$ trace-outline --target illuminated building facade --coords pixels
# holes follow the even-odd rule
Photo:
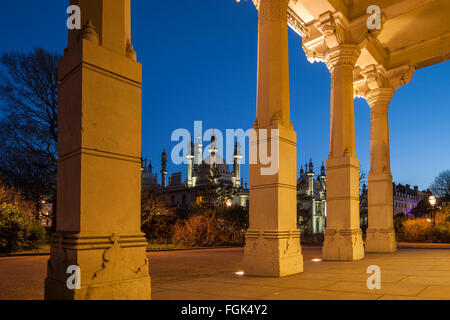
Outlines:
[[[418,186],[414,186],[412,190],[409,184],[404,185],[400,184],[396,184],[393,181],[393,201],[394,205],[393,207],[394,211],[394,215],[401,214],[409,214],[412,209],[414,209],[421,200],[428,197],[429,191],[419,191]]]
[[[305,168],[301,167],[300,174],[297,183],[297,200],[298,220],[298,224],[301,229],[302,233],[313,235],[318,234],[323,234],[325,229],[326,217],[326,176],[325,167],[322,163],[320,173],[316,178],[312,161],[311,159],[309,165],[305,163]]]
[[[236,141],[233,159],[233,167],[232,171],[219,154],[214,142],[208,150],[209,156],[203,160],[203,146],[199,139],[195,145],[191,143],[191,153],[187,155],[188,161],[188,172],[187,179],[183,181],[182,172],[174,172],[168,179],[168,185],[165,184],[167,158],[167,154],[163,151],[161,158],[162,171],[161,169],[162,179],[161,184],[158,183],[157,173],[153,171],[152,163],[147,164],[147,160],[143,159],[142,174],[142,189],[149,191],[158,199],[162,200],[168,207],[187,208],[191,208],[194,203],[211,202],[216,200],[214,196],[210,191],[217,188],[225,191],[229,196],[224,200],[227,206],[235,206],[248,207],[249,190],[246,185],[242,186],[240,171],[240,163],[241,155],[239,149],[239,145]]]

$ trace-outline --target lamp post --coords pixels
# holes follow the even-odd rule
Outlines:
[[[433,224],[434,227],[435,225],[435,211],[436,197],[435,197],[432,195],[430,195],[428,201],[429,199],[429,202],[432,207]]]

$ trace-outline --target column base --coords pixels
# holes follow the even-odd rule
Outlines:
[[[147,242],[143,234],[100,234],[66,233],[59,232],[52,235],[51,244],[51,256],[47,264],[47,277],[45,281],[45,299],[54,300],[151,300],[151,282],[148,271],[148,260],[146,256],[146,250]],[[67,270],[69,266],[78,266],[80,273],[80,289],[69,289],[67,285],[68,278],[73,276],[73,272],[68,275]]]
[[[322,250],[322,259],[326,260],[349,261],[360,260],[364,258],[364,248],[362,238],[362,233],[360,228],[356,229],[330,229],[326,228],[325,233],[324,242]]]
[[[369,227],[366,232],[367,234],[365,249],[366,252],[384,252],[388,253],[397,251],[397,247],[395,235],[395,232],[393,228],[371,228]]]
[[[244,269],[246,275],[255,276],[282,277],[303,272],[303,257],[301,252],[300,237],[300,232],[297,230],[248,230],[246,234],[246,242],[244,254]]]

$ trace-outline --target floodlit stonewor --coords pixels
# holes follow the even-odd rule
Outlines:
[[[408,84],[416,70],[448,60],[450,53],[449,0],[424,1],[398,0],[380,2],[381,16],[380,29],[369,29],[367,8],[374,1],[358,0],[253,0],[259,14],[258,31],[257,114],[253,127],[257,129],[279,129],[279,136],[268,136],[268,144],[278,143],[279,167],[275,175],[261,175],[262,163],[250,165],[250,226],[247,232],[244,259],[244,275],[280,277],[301,273],[303,269],[303,258],[296,218],[297,136],[290,117],[288,44],[288,26],[302,38],[302,48],[310,62],[324,62],[330,73],[330,152],[326,164],[327,200],[327,220],[322,260],[350,261],[364,259],[364,252],[396,252],[396,244],[393,223],[392,177],[390,167],[389,129],[388,118],[389,104],[397,89]],[[56,230],[51,242],[51,257],[48,262],[45,297],[49,299],[151,299],[151,286],[148,271],[149,264],[145,252],[147,242],[140,230],[141,93],[142,71],[132,44],[130,0],[74,0],[70,3],[79,5],[82,13],[82,29],[68,31],[68,43],[60,68],[60,108],[58,138],[58,216]],[[359,214],[359,163],[355,149],[354,96],[365,98],[371,109],[370,163],[369,183],[367,244],[364,249]],[[68,290],[66,268],[71,265],[79,265],[81,272],[81,290]]]

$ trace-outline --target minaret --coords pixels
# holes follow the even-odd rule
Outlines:
[[[211,146],[208,150],[210,154],[210,163],[209,163],[211,166],[216,164],[216,156],[218,152],[218,150],[216,146],[216,138],[213,131],[213,135],[211,137]]]
[[[198,166],[202,164],[203,160],[203,153],[202,146],[203,148],[201,137],[199,137],[198,136],[197,141],[195,144],[194,157],[195,157],[194,164]]]
[[[146,166],[146,158],[143,158],[141,155],[141,172],[143,172]]]
[[[188,162],[188,175],[187,184],[188,188],[194,187],[193,186],[193,169],[194,151],[194,145],[192,141],[191,140],[189,151],[187,156]]]
[[[235,142],[234,151],[234,157],[233,155],[234,161],[233,167],[234,177],[234,187],[236,188],[240,188],[241,186],[240,166],[240,164],[242,156],[240,153],[240,145],[238,141]]]
[[[321,182],[326,183],[326,170],[324,165],[322,161],[321,172],[320,176],[319,178]]]
[[[312,159],[310,159],[309,168],[309,170],[307,166],[305,169],[307,170],[308,180],[308,193],[310,196],[314,196],[314,185],[313,187],[314,180],[314,175]]]
[[[167,175],[167,155],[165,151],[165,149],[164,148],[161,156],[161,160],[162,170],[160,171],[162,176],[161,175],[162,181],[162,187],[165,188],[167,187],[167,183],[166,179]]]
[[[326,184],[326,170],[324,165],[322,161],[321,171],[319,179],[322,187],[322,191],[324,191],[323,197],[325,200]]]

